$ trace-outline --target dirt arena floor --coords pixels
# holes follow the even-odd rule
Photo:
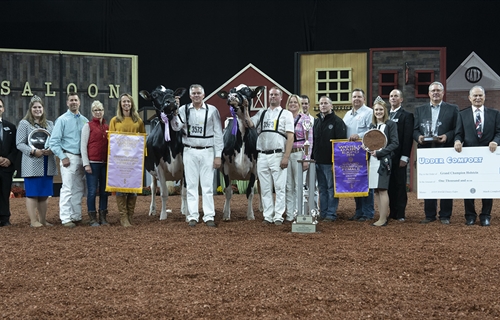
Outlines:
[[[333,223],[320,223],[316,234],[291,233],[291,224],[266,226],[262,224],[262,215],[258,210],[258,202],[255,198],[256,221],[247,221],[245,213],[246,201],[244,194],[233,197],[233,213],[231,222],[221,222],[224,195],[215,196],[217,229],[198,224],[195,228],[189,228],[180,212],[180,196],[171,196],[168,207],[174,211],[164,222],[148,215],[150,197],[138,197],[134,227],[126,228],[119,226],[115,197],[110,197],[110,227],[91,227],[85,224],[69,230],[61,225],[58,216],[58,198],[50,199],[49,220],[55,227],[30,228],[23,198],[12,200],[12,226],[0,228],[0,319],[428,319],[500,319],[500,250],[500,225],[498,201],[494,202],[492,227],[464,226],[463,201],[455,201],[454,214],[448,227],[437,222],[425,226],[418,223],[423,217],[423,201],[416,199],[416,193],[410,193],[406,222],[391,222],[387,227],[375,228],[364,222],[347,221],[354,208],[354,199],[340,199],[339,220]]]

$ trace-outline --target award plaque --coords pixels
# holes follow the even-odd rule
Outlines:
[[[37,128],[30,133],[28,137],[28,145],[33,148],[42,150],[47,148],[46,144],[47,144],[50,134],[46,129],[41,128]]]
[[[383,148],[387,145],[387,138],[384,132],[380,130],[376,129],[372,129],[368,131],[367,131],[364,136],[362,140],[363,145],[366,151],[374,151],[379,150]]]

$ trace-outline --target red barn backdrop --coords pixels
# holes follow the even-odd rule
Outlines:
[[[252,88],[260,86],[265,86],[266,88],[259,96],[254,99],[250,112],[251,117],[259,110],[267,107],[268,94],[268,90],[275,86],[281,89],[283,93],[283,97],[281,105],[285,109],[288,97],[292,94],[278,83],[256,67],[250,63],[213,92],[204,98],[206,103],[216,106],[218,108],[224,127],[224,122],[231,116],[228,105],[226,104],[226,100],[220,98],[216,93],[223,90],[228,91],[232,88],[242,84],[244,84]]]

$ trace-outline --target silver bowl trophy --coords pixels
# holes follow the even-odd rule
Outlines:
[[[303,191],[302,175],[298,175],[296,186],[297,184],[298,205],[294,215],[295,219],[292,225],[292,232],[299,233],[315,233],[316,231],[317,220],[319,212],[314,206],[314,194],[316,177],[315,170],[315,161],[310,159],[310,155],[309,131],[312,126],[309,116],[308,116],[303,119],[302,125],[305,131],[305,140],[304,144],[305,160],[297,160],[298,172],[302,172],[302,168],[303,162],[309,162],[309,180],[305,182],[308,188],[308,193],[304,196]],[[303,208],[305,203],[308,208]]]
[[[46,129],[40,128],[39,128],[32,130],[28,137],[28,145],[33,148],[42,150],[48,148],[48,142],[50,135],[50,134]]]
[[[423,137],[424,135],[423,141],[428,142],[434,142],[439,139],[437,137],[438,128],[441,124],[442,123],[438,121],[434,128],[432,120],[426,119],[420,125],[422,126],[423,130]]]

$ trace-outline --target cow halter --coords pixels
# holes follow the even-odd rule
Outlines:
[[[237,116],[236,112],[233,106],[230,107],[230,112],[233,118],[232,130],[231,131],[232,135],[236,135],[238,129],[238,125]]]

